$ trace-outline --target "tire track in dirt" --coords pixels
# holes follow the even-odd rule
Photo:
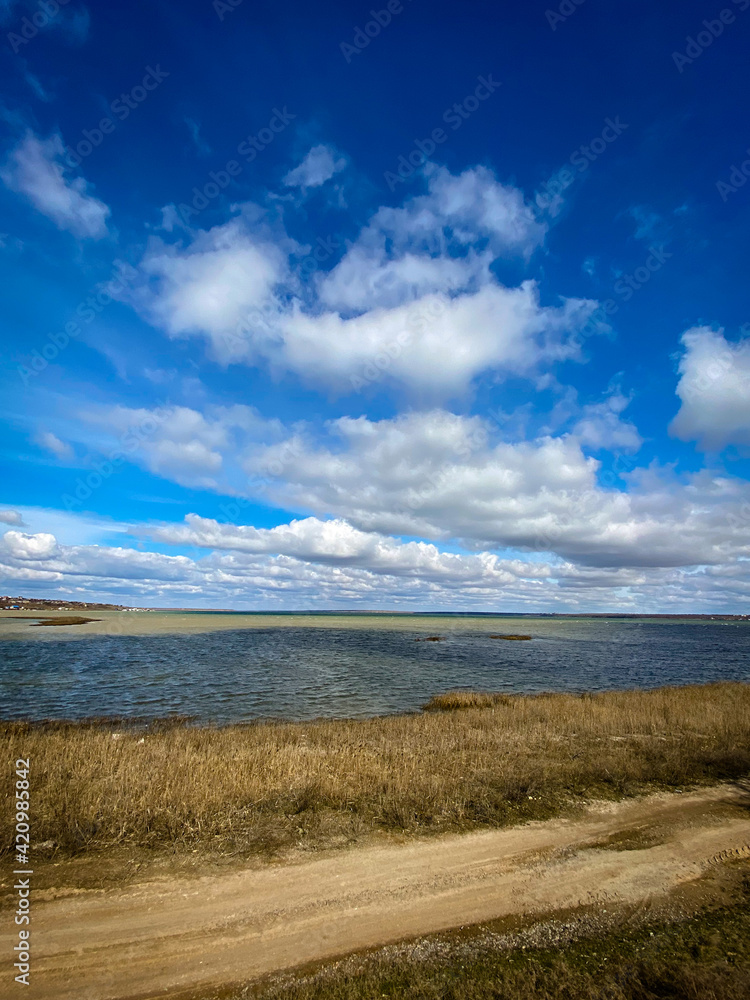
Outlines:
[[[171,997],[194,988],[245,981],[272,972],[453,927],[516,914],[547,913],[591,903],[633,903],[653,899],[731,859],[750,856],[750,793],[736,786],[721,786],[686,794],[661,795],[615,803],[594,803],[581,818],[533,823],[520,827],[395,844],[361,847],[282,865],[270,865],[211,878],[175,879],[33,903],[32,944],[32,986],[23,994],[31,1000],[132,1000],[136,998]],[[4,927],[0,945],[8,955],[14,941]]]

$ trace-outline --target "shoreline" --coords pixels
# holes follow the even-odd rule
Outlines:
[[[409,838],[496,828],[573,813],[592,798],[617,799],[744,778],[750,773],[750,683],[723,682],[706,685],[586,694],[493,695],[462,692],[436,697],[430,711],[370,718],[193,726],[183,718],[132,726],[123,718],[33,724],[19,721],[0,723],[0,738],[6,759],[27,758],[33,760],[34,842],[47,845],[37,859],[40,865],[92,858],[93,868],[126,851],[142,861],[174,856],[193,862],[276,857],[289,851],[339,848],[376,834]],[[10,814],[0,817],[0,842],[11,844]]]
[[[730,954],[750,959],[750,819],[750,683],[723,683],[619,692],[521,695],[458,691],[435,696],[418,712],[376,718],[193,726],[183,717],[142,725],[132,718],[0,724],[6,759],[28,759],[37,991],[44,1000],[78,996],[81,981],[116,1000],[153,993],[202,999],[367,1000],[387,994],[431,998],[448,982],[456,1000],[496,997],[495,984],[504,982],[515,1000],[531,999],[545,969],[574,996],[606,975],[637,977],[645,984],[677,982],[682,970],[659,957],[677,950],[684,965],[730,1000],[744,997],[745,973],[714,967],[717,928],[731,943]],[[0,909],[8,914],[14,904],[12,878],[2,880]],[[9,818],[1,816],[0,843],[11,843]]]
[[[323,609],[268,610],[174,607],[137,607],[106,604],[44,600],[36,601],[18,598],[21,604],[0,606],[0,617],[14,617],[3,613],[10,611],[42,611],[47,614],[58,611],[107,611],[119,614],[135,613],[221,615],[240,615],[252,617],[266,616],[273,617],[355,617],[444,618],[553,619],[672,620],[724,621],[750,621],[750,614],[722,613],[605,612],[545,612],[463,611],[410,611],[371,609]]]
[[[243,719],[225,721],[207,720],[195,715],[174,712],[158,715],[113,714],[56,717],[52,716],[42,717],[0,716],[0,734],[12,731],[19,733],[48,732],[63,730],[87,730],[104,731],[114,728],[139,733],[150,730],[158,732],[185,729],[196,731],[218,732],[271,726],[296,727],[345,724],[357,725],[423,717],[427,713],[454,713],[470,709],[479,710],[512,705],[514,701],[555,698],[580,700],[691,691],[700,692],[722,687],[733,687],[750,692],[750,680],[716,680],[708,682],[619,688],[575,688],[562,690],[524,691],[491,691],[465,688],[453,689],[436,694],[416,708],[366,715],[324,715],[309,717],[299,717],[269,714]]]

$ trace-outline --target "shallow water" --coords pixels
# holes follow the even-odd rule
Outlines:
[[[202,722],[230,722],[270,716],[297,719],[320,717],[356,717],[415,710],[434,694],[453,688],[516,692],[599,690],[727,680],[750,680],[750,622],[560,619],[527,617],[347,615],[333,616],[90,612],[102,622],[63,628],[33,628],[30,622],[0,617],[0,716],[7,718],[78,718],[95,715],[162,716],[172,713],[192,715]],[[532,642],[510,642],[488,638],[498,632],[532,634]],[[445,642],[415,642],[428,635],[445,635]]]

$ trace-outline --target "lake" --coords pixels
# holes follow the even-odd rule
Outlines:
[[[750,680],[750,622],[676,620],[558,619],[535,616],[243,614],[83,611],[101,622],[62,628],[33,627],[33,623],[0,616],[0,716],[6,719],[79,718],[104,714],[154,718],[176,713],[195,717],[197,721],[221,723],[265,718],[361,717],[416,710],[433,695],[456,687],[506,692],[591,691],[727,680]],[[492,633],[532,634],[532,641],[512,642],[489,638]],[[445,636],[442,642],[416,642],[429,635]]]

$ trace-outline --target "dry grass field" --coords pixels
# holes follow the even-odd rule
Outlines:
[[[750,772],[750,684],[725,683],[702,686],[582,695],[514,696],[456,692],[433,698],[424,713],[353,721],[271,722],[201,729],[175,720],[145,727],[109,722],[27,724],[15,722],[0,725],[4,762],[30,757],[32,837],[57,859],[124,846],[205,855],[266,856],[286,847],[336,846],[377,830],[420,834],[495,826],[548,817],[590,797],[621,797],[647,790],[681,788],[692,783],[737,778]],[[0,820],[3,850],[10,849],[13,812],[5,807]]]

